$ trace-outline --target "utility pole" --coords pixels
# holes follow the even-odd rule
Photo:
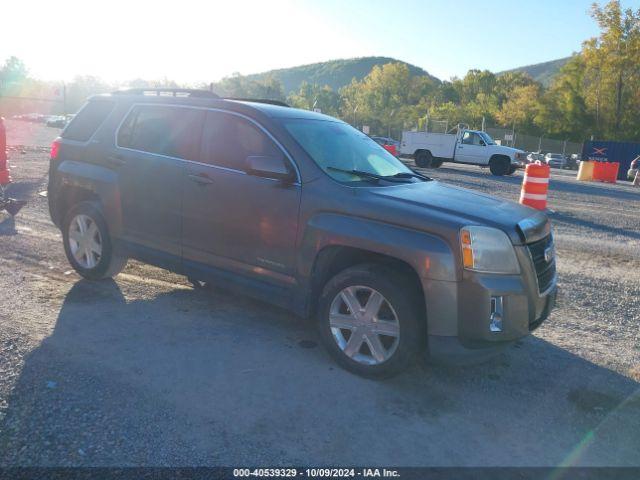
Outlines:
[[[541,153],[542,140],[544,136],[545,135],[541,135],[539,138],[538,148],[538,152]]]
[[[389,119],[388,130],[388,138],[391,138],[390,129],[391,131],[391,120],[395,112],[395,109],[392,109],[390,113]]]
[[[63,114],[66,118],[67,112],[67,108],[66,89],[66,85],[67,84],[63,83]]]
[[[353,126],[356,127],[356,113],[358,109],[358,106],[356,105],[353,111]]]
[[[482,119],[481,131],[485,132],[485,116],[483,116]]]

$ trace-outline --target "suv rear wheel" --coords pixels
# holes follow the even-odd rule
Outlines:
[[[83,277],[92,280],[97,280],[115,276],[123,269],[127,262],[127,258],[115,254],[105,220],[94,202],[84,201],[71,208],[65,217],[62,230],[65,253],[72,267]]]
[[[412,293],[414,289],[404,277],[392,269],[374,264],[362,264],[345,270],[335,276],[326,284],[319,302],[319,327],[322,340],[331,355],[342,367],[354,373],[367,377],[387,377],[398,373],[406,368],[419,350],[421,345],[420,308]]]

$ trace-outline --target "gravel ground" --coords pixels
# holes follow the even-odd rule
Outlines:
[[[14,221],[0,213],[0,363],[0,465],[67,465],[71,466],[340,464],[385,465],[640,465],[640,335],[640,190],[627,185],[578,184],[572,172],[553,172],[549,202],[558,249],[561,296],[549,320],[533,334],[485,365],[462,368],[419,365],[395,379],[374,382],[355,377],[336,367],[319,346],[313,328],[279,309],[219,291],[193,291],[183,277],[132,261],[114,281],[92,283],[81,280],[66,263],[59,233],[50,222],[45,199],[37,194],[46,188],[48,147],[58,130],[8,120],[10,155],[13,176],[12,195],[30,200]],[[498,179],[476,167],[446,166],[428,173],[439,180],[517,200],[522,174]]]

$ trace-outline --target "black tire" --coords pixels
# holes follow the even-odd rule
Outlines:
[[[514,174],[517,170],[517,166],[513,165],[511,165],[508,172],[508,175],[510,175]]]
[[[83,201],[73,206],[66,214],[62,226],[62,230],[64,249],[68,260],[72,267],[83,277],[90,280],[98,280],[112,277],[118,274],[125,266],[127,262],[127,258],[123,256],[115,254],[111,238],[107,226],[106,222],[99,208],[95,202]],[[95,224],[100,235],[101,245],[101,254],[94,267],[89,268],[80,264],[73,255],[70,240],[70,227],[71,223],[79,214],[88,217]]]
[[[415,156],[415,162],[418,167],[423,168],[430,168],[432,165],[433,157],[430,151],[419,151]]]
[[[509,173],[510,165],[510,160],[508,157],[496,156],[490,159],[489,165],[490,171],[493,175],[498,176],[503,176]]]
[[[407,278],[391,268],[375,264],[362,264],[343,270],[327,282],[320,297],[318,307],[318,325],[322,341],[328,351],[337,363],[346,370],[364,377],[373,378],[383,378],[395,375],[406,369],[425,345],[426,331],[424,318],[415,288]],[[334,337],[329,320],[332,303],[345,288],[355,286],[370,288],[380,293],[395,312],[399,328],[399,334],[395,349],[386,360],[374,365],[368,365],[355,360],[342,351]],[[359,350],[370,348],[363,342]]]
[[[440,159],[433,158],[431,164],[431,168],[438,168],[443,165],[443,161],[444,160]]]

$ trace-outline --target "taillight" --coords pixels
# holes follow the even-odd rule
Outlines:
[[[60,145],[61,141],[60,137],[59,137],[55,139],[51,145],[50,153],[50,157],[52,160],[56,160],[59,154]]]

